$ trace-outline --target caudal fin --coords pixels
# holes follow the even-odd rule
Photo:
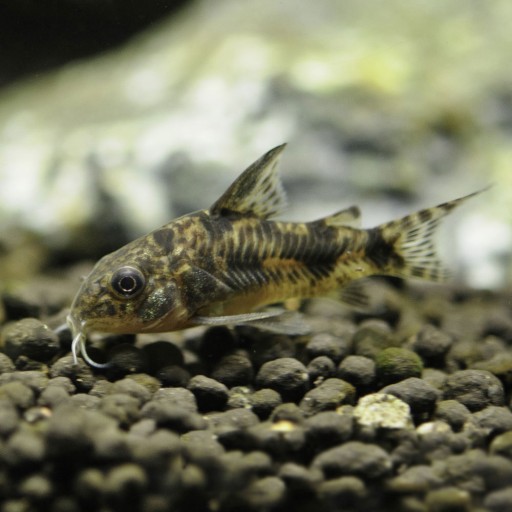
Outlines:
[[[373,236],[373,251],[377,254],[372,258],[378,263],[379,256],[385,274],[403,277],[413,277],[436,281],[443,281],[448,277],[449,273],[437,256],[434,241],[436,231],[442,219],[458,206],[483,191],[482,190],[437,206],[421,210],[405,217],[383,224],[372,230],[369,241],[371,246]],[[367,251],[370,258],[372,253],[372,246]],[[379,237],[381,246],[379,251],[379,242]],[[383,247],[388,247],[384,252]]]

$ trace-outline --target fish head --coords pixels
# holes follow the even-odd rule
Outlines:
[[[74,333],[96,331],[111,333],[132,333],[168,331],[181,328],[186,321],[188,312],[183,306],[179,289],[169,269],[169,256],[156,253],[142,240],[137,240],[100,259],[90,273],[83,281],[72,303],[68,321]]]

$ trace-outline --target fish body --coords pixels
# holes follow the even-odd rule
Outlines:
[[[436,281],[443,279],[445,272],[435,254],[432,237],[441,219],[472,194],[370,229],[359,228],[360,213],[358,207],[351,207],[319,220],[302,223],[271,220],[286,204],[277,169],[283,145],[271,150],[248,168],[210,208],[183,216],[103,257],[84,281],[73,302],[68,320],[74,335],[73,354],[80,352],[91,365],[102,366],[88,359],[85,349],[85,333],[93,330],[116,333],[164,332],[200,325],[236,324],[262,321],[279,313],[260,311],[265,306],[293,298],[305,298],[325,295],[335,290],[344,289],[358,279],[375,274],[423,278]],[[358,301],[357,295],[348,293],[345,298]]]

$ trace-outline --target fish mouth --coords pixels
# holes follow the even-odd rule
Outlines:
[[[108,363],[98,363],[91,359],[86,350],[86,321],[80,320],[71,313],[66,316],[66,322],[72,334],[72,340],[71,349],[74,365],[78,365],[78,356],[81,355],[82,357],[89,365],[99,369],[104,369],[112,366]]]

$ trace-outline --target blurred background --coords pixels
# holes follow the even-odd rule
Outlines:
[[[356,203],[362,208],[365,227],[493,185],[489,190],[460,209],[443,232],[440,246],[459,278],[473,287],[506,288],[512,281],[512,76],[510,71],[512,3],[506,0],[487,3],[452,0],[441,2],[393,0],[386,2],[357,0],[310,2],[303,0],[196,0],[135,2],[91,0],[87,2],[6,0],[0,6],[0,279],[6,287],[82,260],[94,260],[177,216],[209,206],[244,168],[273,146],[288,142],[281,169],[290,204],[286,218],[306,221]]]

